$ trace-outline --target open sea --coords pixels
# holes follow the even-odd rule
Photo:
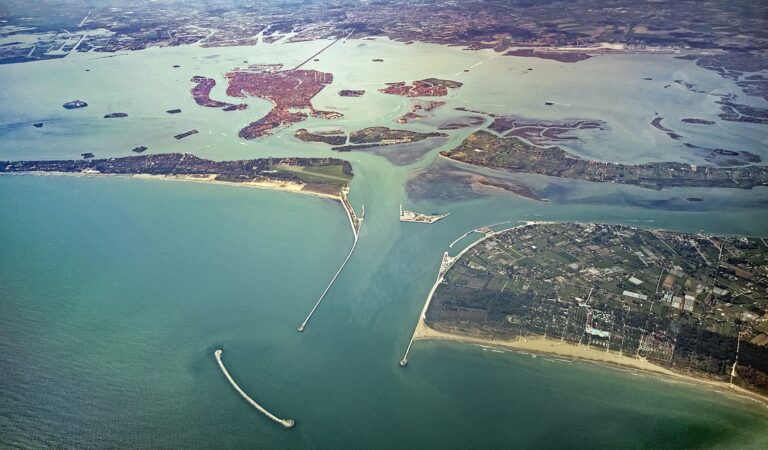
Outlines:
[[[654,448],[767,448],[768,407],[707,388],[590,363],[494,350],[456,343],[416,342],[406,369],[397,366],[449,243],[466,231],[488,224],[517,220],[598,221],[683,231],[768,236],[768,189],[648,189],[519,176],[552,201],[543,203],[496,192],[478,192],[459,182],[430,179],[415,191],[412,182],[419,174],[455,170],[482,174],[482,170],[448,167],[437,157],[438,147],[421,149],[395,164],[385,157],[361,152],[339,154],[291,137],[298,127],[338,126],[352,130],[375,125],[398,126],[392,121],[406,112],[409,100],[376,92],[385,83],[437,76],[465,82],[430,121],[449,121],[460,115],[453,107],[547,119],[582,118],[606,120],[609,129],[568,149],[585,157],[628,162],[667,160],[704,163],[649,124],[657,111],[669,126],[697,145],[747,150],[768,159],[768,133],[765,126],[720,122],[711,96],[664,84],[681,77],[708,92],[742,92],[729,81],[672,56],[607,56],[569,64],[420,44],[406,45],[381,39],[339,42],[306,67],[334,73],[335,79],[313,102],[317,109],[343,111],[345,118],[335,123],[312,119],[258,141],[240,141],[237,130],[269,110],[269,103],[249,98],[249,110],[228,112],[196,106],[189,93],[193,74],[220,80],[211,97],[225,100],[223,74],[234,67],[258,63],[298,64],[327,43],[313,42],[205,49],[193,46],[114,54],[81,54],[59,60],[0,66],[0,110],[0,160],[74,158],[89,150],[99,157],[127,156],[135,145],[148,145],[150,152],[187,152],[213,159],[301,156],[342,156],[353,163],[352,204],[367,211],[356,251],[303,334],[295,331],[353,245],[348,220],[338,202],[308,196],[240,187],[115,177],[0,175],[0,447],[21,448]],[[239,386],[276,415],[297,420],[295,429],[286,430],[268,420],[237,396],[220,371],[212,354],[217,348]],[[448,218],[430,226],[398,222],[398,204],[422,212],[452,212]],[[678,122],[685,116],[719,121],[708,133]],[[442,149],[457,144],[477,126],[452,132]],[[64,110],[60,104],[78,98],[90,103],[84,110]],[[362,98],[340,98],[340,89],[367,89]],[[201,133],[177,142],[172,136],[193,128]],[[126,119],[100,119],[105,113],[128,112]],[[545,99],[572,106],[544,107]],[[179,107],[183,114],[167,115],[164,110]],[[424,132],[428,123],[406,126]]]

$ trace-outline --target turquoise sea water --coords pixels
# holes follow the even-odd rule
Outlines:
[[[295,331],[353,244],[348,222],[339,203],[312,197],[240,187],[123,178],[58,176],[1,176],[0,189],[0,445],[24,447],[156,448],[522,448],[598,447],[643,448],[766,448],[768,409],[753,402],[694,386],[591,364],[448,343],[417,342],[405,370],[397,365],[437,271],[441,254],[453,240],[471,228],[512,219],[603,221],[696,232],[768,235],[767,190],[687,189],[657,191],[545,179],[528,180],[553,200],[545,204],[501,194],[409,197],[405,181],[434,163],[437,148],[412,165],[396,167],[383,158],[363,153],[344,154],[355,166],[351,203],[366,206],[366,217],[355,254],[303,334]],[[188,151],[215,159],[295,154],[339,156],[320,146],[303,144],[290,137],[297,126],[262,141],[240,144],[235,132],[255,111],[228,113],[196,107],[187,96],[191,74],[216,75],[247,59],[251,62],[299,61],[322,42],[228,49],[155,49],[107,59],[61,60],[0,68],[1,100],[15,108],[0,111],[0,159],[72,158],[89,149],[101,156],[124,156],[132,146],[150,142],[151,151]],[[463,77],[467,94],[458,91],[449,101],[482,103],[486,108],[521,109],[539,117],[554,113],[524,95],[523,69],[533,64],[555,94],[588,99],[589,81],[601,68],[582,64],[564,68],[586,80],[577,95],[556,87],[547,72],[563,69],[546,61],[494,58],[486,53],[366,40],[365,47],[334,46],[317,64],[336,75],[336,83],[317,97],[316,108],[345,110],[347,128],[385,124],[404,112],[407,101],[374,93],[376,82],[439,76]],[[594,100],[573,115],[611,120],[605,139],[628,160],[680,155],[667,142],[644,147],[636,134],[654,132],[636,119],[649,111],[633,106],[614,113],[602,111]],[[212,357],[216,348],[241,387],[278,416],[296,419],[296,429],[283,430],[246,404],[227,383]],[[654,66],[654,78],[682,70],[702,85],[728,83],[670,57]],[[761,128],[721,124],[735,143],[759,153],[767,136]],[[397,221],[399,203],[424,212],[453,212],[447,219],[428,226]],[[501,70],[513,81],[493,93],[482,94],[479,87]],[[336,97],[335,91],[365,83],[367,103]],[[664,201],[692,196],[705,198],[694,210],[681,211]],[[680,115],[694,103],[685,91],[667,102]],[[80,96],[92,104],[83,111],[64,111],[59,104]],[[450,183],[431,187],[433,195],[469,192]],[[123,110],[130,114],[123,122],[102,122],[101,114]],[[176,143],[170,135],[198,126],[201,134]],[[17,124],[38,120],[45,113],[52,119],[41,131]],[[379,55],[394,64],[355,71]],[[53,87],[42,68],[54,70],[65,82]],[[579,151],[601,154],[611,149],[592,143]],[[119,76],[128,66],[143,74],[132,80]],[[180,117],[167,116],[162,110],[178,106],[185,110]],[[620,57],[628,64],[649,67],[643,58]],[[461,140],[471,129],[452,134],[447,145]],[[83,79],[86,65],[99,82]],[[435,65],[416,64],[430,54]],[[184,72],[169,79],[177,62]],[[308,121],[311,127],[332,122]]]
[[[56,446],[119,447],[295,447],[448,448],[594,446],[602,445],[641,448],[700,446],[757,448],[765,444],[766,408],[708,390],[593,365],[442,343],[416,343],[408,369],[396,366],[440,259],[433,249],[447,245],[445,230],[403,225],[370,209],[358,249],[344,274],[303,335],[294,330],[343,257],[352,240],[339,205],[325,200],[251,189],[119,178],[0,176],[2,291],[0,382],[0,427],[4,443],[26,447]],[[244,389],[280,416],[294,418],[299,425],[289,432],[266,420],[237,396],[217,368],[212,354],[215,348],[224,348],[224,362]]]

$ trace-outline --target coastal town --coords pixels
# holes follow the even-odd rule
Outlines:
[[[726,382],[763,394],[768,393],[768,243],[763,239],[696,235],[591,223],[544,223],[518,226],[496,233],[491,233],[449,263],[439,280],[425,315],[425,325],[441,332],[502,342],[542,337],[630,358],[639,358],[671,370]]]

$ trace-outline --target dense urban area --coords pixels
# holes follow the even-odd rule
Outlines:
[[[589,57],[589,52],[660,52],[686,50],[684,57],[735,82],[749,95],[768,98],[768,77],[748,73],[768,69],[766,51],[768,20],[763,13],[761,2],[675,1],[638,2],[593,0],[561,1],[433,1],[355,2],[350,0],[279,2],[232,2],[227,0],[176,2],[168,0],[155,1],[151,9],[142,8],[139,0],[99,2],[84,16],[67,7],[72,0],[61,2],[43,1],[30,5],[24,0],[9,0],[4,5],[0,34],[9,37],[18,34],[35,33],[36,39],[8,40],[0,49],[0,64],[63,57],[70,53],[87,51],[110,52],[197,43],[209,47],[304,41],[329,38],[385,36],[408,43],[416,41],[465,46],[469,49],[489,49],[513,56],[533,56],[575,63]],[[748,105],[736,98],[723,98],[722,103],[723,119],[763,123],[768,122],[768,110]],[[62,12],[53,19],[48,12],[52,7]]]

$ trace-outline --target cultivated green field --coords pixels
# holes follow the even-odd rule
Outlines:
[[[299,166],[277,165],[273,166],[274,170],[291,173],[295,175],[305,182],[310,183],[318,183],[333,184],[342,187],[347,185],[353,177],[344,173],[344,168],[340,163],[339,165],[321,166],[315,166],[303,167]]]

